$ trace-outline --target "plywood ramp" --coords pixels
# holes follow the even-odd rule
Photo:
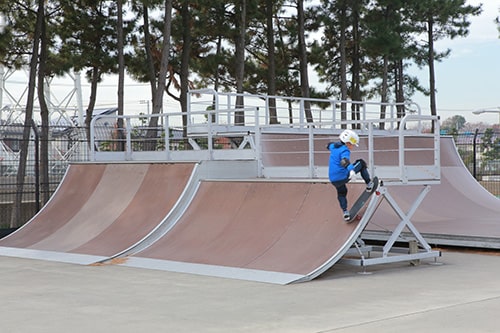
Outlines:
[[[452,138],[441,138],[441,184],[432,186],[430,191],[412,218],[414,224],[421,233],[431,235],[437,239],[441,235],[445,242],[453,242],[453,238],[464,238],[472,239],[476,238],[491,239],[496,238],[500,240],[500,201],[480,185],[472,176],[463,163],[456,149]],[[371,223],[367,226],[367,230],[376,231],[392,230],[399,220],[387,203],[382,203],[373,218]],[[395,186],[390,188],[391,194],[396,197],[401,207],[407,210],[420,190],[419,186]]]
[[[141,163],[137,164],[74,164],[70,166],[60,186],[51,199],[35,217],[19,230],[0,241],[0,254],[5,253],[22,256],[49,258],[53,253],[54,260],[65,261],[63,253],[68,253],[67,261],[92,261],[112,256],[128,248],[138,242],[163,221],[182,193],[194,169],[194,164]],[[15,248],[23,249],[16,252]]]
[[[348,224],[344,223],[334,187],[328,183],[314,183],[298,182],[206,181],[201,183],[198,193],[185,213],[171,230],[162,238],[148,248],[128,258],[124,265],[245,279],[277,283],[286,283],[313,278],[318,270],[327,265],[331,266],[351,246],[365,221],[358,221]],[[361,184],[351,184],[348,199],[351,205],[366,187]]]
[[[465,166],[456,148],[452,137],[440,137],[441,184],[432,184],[431,189],[412,218],[412,222],[421,233],[442,245],[478,244],[482,246],[500,248],[500,200],[492,195],[475,180]],[[297,140],[298,135],[288,134],[264,134],[263,139],[263,162],[265,166],[306,166],[308,162],[308,140]],[[401,221],[387,202],[383,201],[366,230],[374,232],[373,239],[382,239]],[[391,165],[398,165],[398,136],[393,136],[374,137],[374,164],[378,166]],[[407,212],[423,188],[417,185],[388,186],[389,193],[395,197],[401,208]],[[410,151],[405,152],[405,162],[411,165],[420,165],[433,164],[433,151]],[[326,142],[339,139],[335,137],[326,137],[315,142],[315,162],[317,166],[327,167],[329,154],[325,148]],[[410,148],[417,147],[433,147],[432,137],[405,136],[405,146]],[[352,150],[352,159],[362,158],[368,161],[368,141],[362,137],[359,148]],[[277,152],[290,152],[286,154],[274,154]]]

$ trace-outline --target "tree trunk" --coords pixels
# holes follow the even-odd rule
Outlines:
[[[383,73],[381,90],[380,95],[381,93],[381,104],[380,119],[383,120],[386,118],[386,106],[385,104],[388,100],[388,56],[386,53],[383,57]],[[381,130],[385,129],[385,123],[386,122],[382,121],[378,124]]]
[[[123,0],[117,0],[117,38],[118,60],[118,89],[117,93],[118,103],[118,115],[123,117],[124,111],[124,79],[125,75],[124,52],[124,42],[123,19]],[[119,141],[117,147],[120,152],[125,150],[124,144],[125,145],[123,126],[123,119],[118,117],[117,126],[117,136]],[[116,142],[113,144],[117,144]]]
[[[91,140],[90,126],[93,115],[93,109],[94,111],[97,95],[97,88],[100,77],[99,67],[95,66],[92,68],[91,81],[91,91],[89,99],[89,103],[88,107],[86,111],[85,125],[87,137],[87,142],[90,149]]]
[[[41,177],[40,192],[41,190],[41,204],[44,205],[48,200],[50,195],[49,180],[49,124],[49,111],[46,103],[44,89],[45,85],[44,84],[46,75],[47,47],[46,24],[45,20],[43,20],[40,38],[40,56],[38,70],[38,99],[40,107],[41,122],[40,145],[40,155],[39,153],[40,161],[40,168],[39,172]]]
[[[274,29],[273,25],[274,13],[274,0],[266,0],[267,39],[268,57],[268,95],[272,96],[276,96],[276,73],[275,52]],[[278,124],[276,105],[276,98],[269,98],[268,102],[269,104],[269,124]]]
[[[11,228],[19,227],[23,221],[21,221],[21,210],[24,187],[24,182],[27,160],[31,128],[31,124],[33,112],[36,78],[39,50],[40,38],[44,16],[44,0],[38,0],[38,6],[36,23],[35,27],[32,52],[30,62],[29,84],[28,85],[27,103],[25,113],[23,136],[20,149],[19,162],[16,179],[17,183],[16,192],[12,208],[10,224]]]
[[[398,87],[396,95],[396,102],[399,103],[404,103],[405,101],[404,90],[404,66],[403,61],[401,58],[397,63],[397,87]],[[405,115],[405,109],[404,105],[398,105],[397,108],[397,114],[398,118],[403,118]]]
[[[304,1],[302,0],[297,0],[298,26],[298,33],[299,55],[300,78],[300,82],[302,97],[307,99],[310,98],[310,90],[308,76],[308,68],[307,51],[305,39],[305,28]],[[313,119],[311,111],[310,101],[306,100],[304,103],[304,108],[305,116],[308,122],[313,122]]]
[[[353,4],[352,17],[352,26],[353,38],[352,42],[353,44],[352,67],[352,84],[351,91],[352,89],[351,97],[353,101],[361,101],[360,72],[361,72],[360,57],[361,57],[359,47],[360,43],[359,30],[359,12],[358,3],[356,0]],[[357,121],[361,120],[360,111],[360,105],[353,103],[351,106],[351,119]],[[352,125],[352,129],[359,129],[361,124],[357,123]]]
[[[433,37],[434,39],[433,30],[433,20],[432,18],[428,20],[428,52],[429,74],[430,96],[430,107],[431,115],[437,115],[436,104],[436,92],[435,81],[434,58],[434,48]],[[432,131],[434,134],[434,121],[432,124]]]
[[[149,21],[148,8],[145,3],[143,6],[143,21],[144,39],[147,67],[147,71],[149,79],[151,90],[151,96],[155,96],[157,88],[156,83],[156,78],[153,60],[152,59],[151,40],[149,28]]]
[[[180,83],[181,87],[180,96],[180,101],[182,114],[183,130],[183,137],[186,138],[187,136],[187,110],[188,112],[187,98],[189,87],[189,65],[191,46],[192,39],[191,32],[191,16],[189,8],[189,1],[184,0],[182,4],[181,12],[183,28],[182,33],[183,40],[182,49],[181,60]]]
[[[160,114],[163,110],[163,100],[166,84],[166,78],[168,71],[168,67],[170,46],[172,11],[172,0],[165,0],[163,35],[163,41],[161,59],[159,74],[157,84],[153,98],[152,114]],[[156,130],[154,130],[158,124],[158,118],[153,116],[150,120],[149,127],[153,129],[148,131],[147,137],[156,137]]]
[[[243,85],[245,65],[245,56],[246,34],[246,6],[247,8],[246,0],[241,0],[241,5],[239,9],[239,18],[236,25],[238,29],[238,32],[236,36],[235,49],[236,66],[235,71],[236,87],[238,95],[236,99],[235,109],[242,109],[244,106],[243,89]],[[235,125],[244,125],[244,111],[235,111]]]
[[[220,66],[217,62],[216,69],[214,75],[214,90],[217,91],[219,90],[220,79],[219,74],[219,70]],[[217,38],[216,57],[219,58],[222,52],[222,36],[219,35]],[[214,95],[213,98],[212,109],[215,110],[216,108],[216,95]],[[216,120],[216,118],[215,114],[211,114],[211,120],[213,124]]]
[[[347,66],[346,43],[346,10],[345,5],[343,2],[340,13],[340,39],[339,43],[340,55],[340,76],[341,84],[340,82],[341,98],[342,102],[347,100]],[[347,121],[347,107],[345,103],[341,103],[341,121]],[[347,128],[346,124],[342,124],[340,128]]]

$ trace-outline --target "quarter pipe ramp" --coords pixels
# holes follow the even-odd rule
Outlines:
[[[16,232],[0,240],[0,254],[8,255],[87,264],[108,258],[136,244],[162,222],[179,199],[193,172],[195,165],[186,163],[125,164],[71,164],[60,186],[50,200],[36,216]]]
[[[500,200],[483,188],[472,176],[463,163],[458,153],[451,137],[441,138],[441,184],[433,185],[430,192],[412,217],[412,222],[425,237],[431,242],[431,239],[441,245],[463,245],[500,248]],[[376,231],[379,236],[384,234],[385,230],[392,230],[400,221],[387,204],[383,202],[377,210],[366,229],[370,231]],[[390,188],[392,194],[397,198],[400,206],[406,210],[417,195],[419,190],[418,186],[395,186]]]
[[[283,284],[309,280],[317,276],[333,265],[349,249],[368,221],[364,219],[348,224],[344,223],[334,189],[330,183],[251,181],[203,181],[193,201],[182,217],[167,234],[148,248],[127,258],[123,265],[208,275],[212,275]],[[364,184],[351,184],[348,199],[352,204],[365,188]]]

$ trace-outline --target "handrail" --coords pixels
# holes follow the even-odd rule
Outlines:
[[[316,143],[332,135],[337,135],[345,128],[359,128],[358,133],[367,139],[367,150],[358,152],[365,155],[370,173],[381,175],[386,179],[398,179],[402,183],[422,181],[440,181],[439,117],[413,114],[400,118],[307,122],[300,124],[263,124],[262,119],[267,112],[261,112],[259,107],[250,103],[241,108],[230,107],[224,110],[223,104],[218,104],[220,109],[190,110],[187,125],[183,127],[181,119],[185,114],[181,112],[165,114],[137,115],[118,116],[114,115],[99,115],[92,119],[90,131],[91,137],[90,160],[157,160],[166,161],[241,160],[255,160],[258,166],[258,177],[282,177],[319,178],[328,177],[323,154],[327,154]],[[124,131],[125,136],[119,140],[125,144],[122,151],[107,149],[100,150],[98,144],[113,142],[111,134],[115,127],[106,127],[106,135],[96,136],[96,127],[109,119],[114,119],[108,122],[113,124],[119,119],[123,119]],[[405,136],[430,136],[422,133],[423,123],[432,122],[435,129],[433,134],[434,140],[432,147],[426,139],[423,147],[405,147]],[[405,159],[405,154],[417,150],[434,150],[434,160],[426,165],[409,165]],[[399,146],[394,150],[377,150],[376,145],[380,137],[393,136]],[[374,164],[380,154],[390,153],[394,158],[394,163],[378,165]],[[274,136],[298,134],[287,136],[287,140],[296,141],[291,145],[268,142]],[[245,125],[235,125],[232,121],[236,112],[244,111]],[[149,119],[156,116],[162,120],[161,125],[156,128],[148,128]],[[150,130],[156,130],[155,144],[151,145],[148,137],[143,134]],[[286,164],[281,164],[279,154],[296,155]],[[376,128],[382,122],[398,126],[385,126],[384,130]],[[134,127],[134,120],[141,119],[143,125]],[[417,126],[408,130],[410,122],[417,122]],[[266,145],[272,149],[265,150]]]
[[[338,125],[341,112],[351,113],[351,110],[341,111],[338,105],[352,105],[355,109],[359,109],[359,118],[358,123],[368,120],[380,119],[380,109],[370,112],[369,108],[389,107],[389,113],[388,118],[393,119],[398,119],[395,111],[397,107],[412,108],[406,112],[413,112],[417,115],[421,115],[421,110],[417,103],[411,102],[384,102],[362,101],[311,98],[280,96],[272,95],[226,92],[218,92],[212,89],[200,89],[198,90],[190,90],[188,96],[188,121],[190,121],[190,116],[195,110],[195,106],[204,106],[206,111],[209,107],[216,110],[234,108],[237,97],[243,97],[245,106],[260,107],[268,111],[269,100],[273,99],[277,101],[276,110],[278,118],[282,124],[288,123],[292,126],[292,119],[298,122],[293,125],[304,129],[308,127],[306,112],[305,101],[310,102],[311,110],[313,114],[314,122],[321,123],[324,127],[324,121],[330,121]],[[270,125],[270,118],[268,112],[264,112],[264,121],[258,124],[262,126]],[[212,96],[209,100],[200,97],[206,95]],[[391,129],[394,129],[396,123],[391,123]],[[194,95],[200,98],[195,101]],[[329,116],[324,119],[324,114]],[[294,112],[299,114],[292,115]]]
[[[434,134],[433,132],[434,140],[434,167],[440,169],[440,145],[439,141],[440,131],[439,118],[438,116],[414,115],[407,115],[401,119],[400,126],[398,133],[398,138],[399,150],[398,154],[400,173],[400,178],[404,184],[409,180],[405,162],[405,144],[404,139],[406,126],[409,121],[419,121],[419,128],[421,121],[432,121],[434,125]]]
[[[239,108],[220,110],[197,111],[190,113],[193,115],[202,115],[205,119],[205,123],[190,124],[186,129],[187,135],[197,137],[201,136],[207,138],[207,148],[209,159],[212,159],[213,151],[214,139],[221,131],[227,135],[234,133],[240,134],[243,132],[248,133],[252,133],[258,141],[260,135],[258,123],[259,117],[259,109],[254,107],[246,107],[244,108]],[[133,147],[132,142],[132,135],[134,128],[132,124],[132,119],[146,119],[145,124],[146,130],[150,119],[154,117],[161,118],[163,126],[156,129],[157,130],[162,129],[165,134],[163,138],[163,143],[165,147],[165,156],[158,156],[168,160],[171,158],[170,139],[170,126],[174,125],[170,118],[182,116],[182,113],[173,113],[171,114],[130,115],[98,115],[93,118],[90,125],[90,159],[95,161],[98,150],[98,146],[96,143],[96,131],[97,123],[105,119],[113,119],[109,122],[113,124],[119,119],[123,119],[124,128],[120,129],[112,127],[108,127],[109,131],[122,130],[125,132],[125,138],[120,141],[125,143],[125,149],[119,153],[124,153],[125,160],[132,160]],[[242,110],[253,112],[253,124],[245,126],[236,126],[235,125],[212,121],[212,115],[219,115],[224,112],[228,112],[228,118],[233,114]],[[177,125],[182,128],[182,123]],[[192,145],[196,143],[191,142]]]
[[[96,160],[96,124],[99,120],[106,119],[114,119],[112,120],[125,119],[124,123],[125,127],[121,130],[125,130],[126,137],[125,138],[125,160],[131,160],[132,144],[132,129],[133,129],[130,119],[149,119],[155,117],[164,119],[163,124],[163,128],[167,134],[168,133],[169,123],[168,119],[169,115],[167,114],[150,114],[148,115],[98,115],[92,118],[90,125],[90,159],[94,161]],[[165,134],[164,143],[167,148],[169,143],[169,136]],[[113,125],[117,122],[113,122]],[[120,130],[120,129],[116,128],[116,130]]]

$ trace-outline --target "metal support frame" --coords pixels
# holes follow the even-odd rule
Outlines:
[[[238,150],[242,150],[246,148],[248,145],[251,149],[255,150],[256,149],[256,145],[253,138],[251,134],[245,134],[240,136],[244,137],[243,138],[241,142],[238,146],[237,148]],[[202,148],[201,148],[193,137],[191,137],[187,139],[189,143],[194,150],[202,150]],[[225,136],[228,137],[232,137],[230,136]]]
[[[425,185],[409,209],[406,213],[400,208],[396,201],[390,194],[387,188],[384,186],[379,187],[380,196],[380,200],[385,199],[401,219],[400,223],[396,227],[392,232],[391,235],[383,246],[374,246],[366,245],[364,241],[360,238],[355,242],[349,253],[351,255],[358,255],[359,259],[347,258],[342,259],[341,262],[346,264],[365,267],[372,265],[416,260],[430,258],[436,258],[441,256],[441,251],[434,251],[410,220],[431,188],[429,185]],[[421,248],[418,252],[410,251],[410,248],[398,248],[393,246],[400,237],[405,227],[409,230],[416,240]],[[372,257],[373,252],[382,253],[377,257]]]
[[[84,125],[83,113],[82,90],[80,76],[80,72],[74,72],[66,74],[73,82],[73,86],[67,91],[57,96],[52,92],[51,87],[53,78],[45,78],[44,83],[44,89],[45,99],[49,109],[49,118],[51,123],[66,126],[76,124],[80,126]],[[20,70],[12,69],[7,69],[0,64],[0,119],[8,124],[22,122],[27,95],[28,85],[29,68],[25,66]],[[25,80],[11,79],[18,72],[24,72]],[[38,102],[33,109],[38,112],[40,108]],[[68,110],[73,110],[75,114],[72,116],[68,114]],[[24,88],[17,87],[24,84]],[[11,84],[16,84],[16,87],[12,87]],[[70,105],[75,102],[76,106]]]

